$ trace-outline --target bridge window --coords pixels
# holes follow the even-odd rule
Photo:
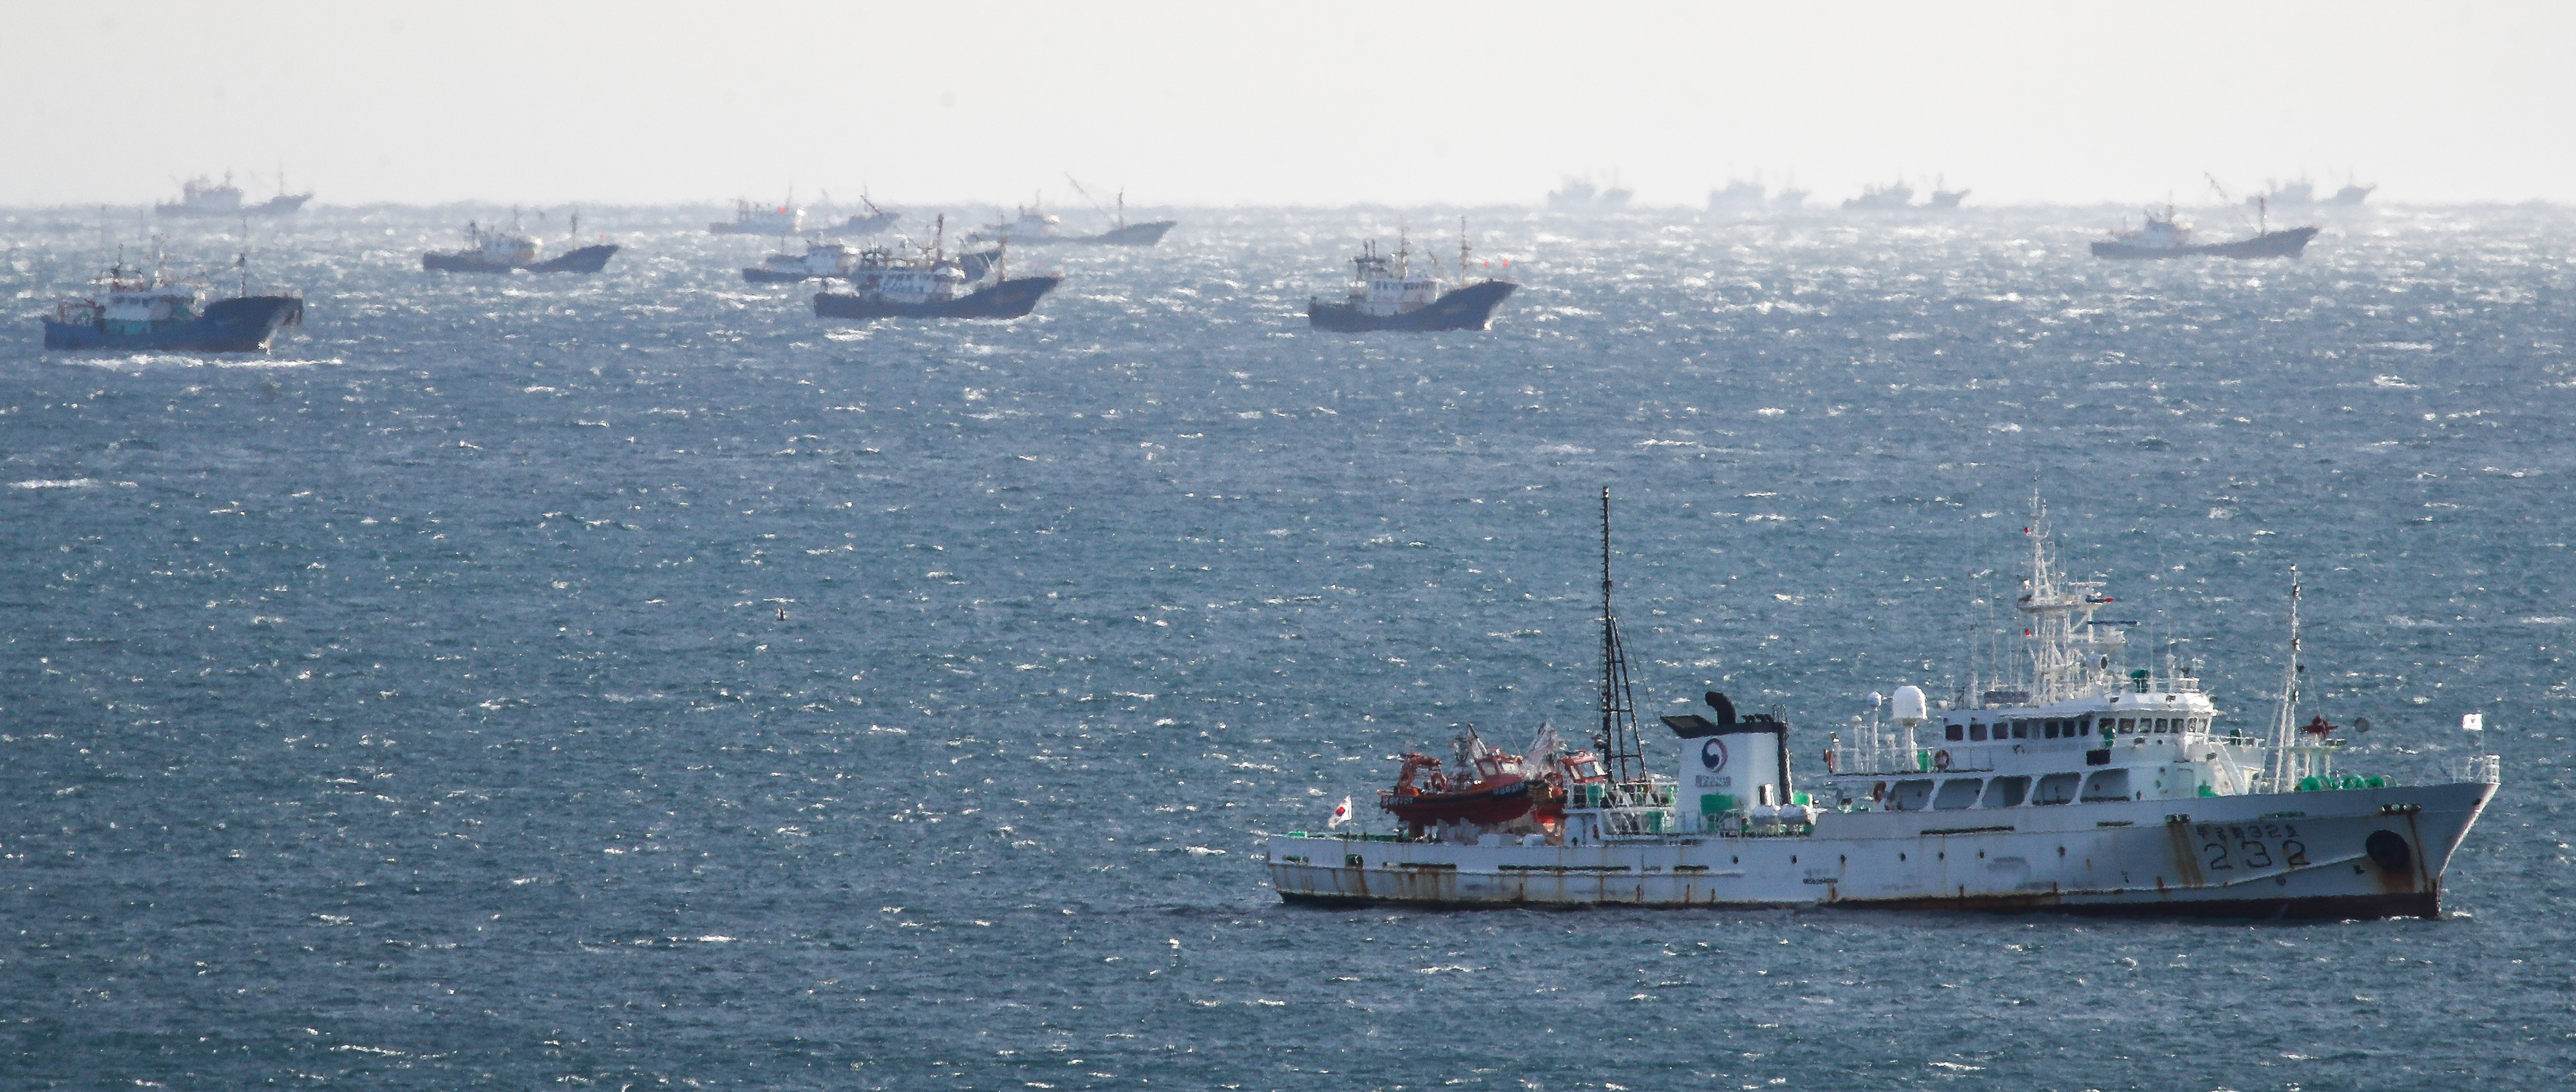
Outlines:
[[[1947,780],[1943,782],[1933,804],[1934,810],[1961,810],[1974,806],[1984,782],[1979,778],[1958,778]]]
[[[1934,782],[1930,779],[1909,779],[1896,782],[1887,799],[1887,806],[1890,810],[1903,811],[1916,811],[1923,810],[1930,797]]]
[[[1945,728],[1945,740],[1955,742],[1964,740],[1964,727],[1956,723],[1948,723]]]
[[[1988,738],[1986,725],[1980,722],[1971,722],[1968,728],[1968,741],[1983,741]]]
[[[2017,739],[2031,738],[2032,722],[2025,720],[2015,720],[2012,726],[2012,738]]]
[[[2009,776],[1990,779],[1981,806],[1988,808],[2012,807],[2020,805],[2026,797],[2031,779],[2026,776]]]
[[[2136,730],[2136,721],[2132,718],[2120,718],[2117,722],[2117,731],[2121,734],[2134,734]]]

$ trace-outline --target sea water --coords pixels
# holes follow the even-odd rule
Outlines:
[[[1193,211],[1153,250],[1014,248],[1015,271],[1062,270],[1065,284],[1020,323],[817,322],[805,286],[750,287],[737,274],[778,242],[704,235],[717,210],[588,210],[581,228],[627,247],[598,277],[429,275],[417,257],[487,210],[318,209],[279,225],[171,225],[162,249],[227,289],[294,286],[307,322],[267,357],[44,353],[33,318],[142,232],[77,212],[7,214],[0,403],[0,1074],[22,1088],[786,1089],[2559,1088],[2576,1072],[2568,673],[2576,215],[2545,208],[2339,210],[2301,261],[2102,263],[2085,254],[2116,209],[1734,220],[1675,211],[1588,220],[1475,211],[1469,272],[1521,283],[1486,333],[1318,335],[1301,313],[1364,240],[1396,241],[1396,210]],[[1346,796],[1372,830],[1398,752],[1441,749],[1463,723],[1512,748],[1546,722],[1580,740],[1598,725],[1600,489],[1612,491],[1614,594],[1647,724],[1715,689],[1789,720],[1799,773],[1898,684],[1945,695],[2014,675],[2017,581],[2039,499],[2073,577],[2106,579],[2138,666],[2197,665],[2232,725],[2265,731],[2287,670],[2289,587],[2305,584],[2302,716],[2371,720],[2342,767],[2417,782],[2480,748],[2503,755],[2503,790],[2449,868],[2443,920],[2291,924],[1813,910],[1472,912],[1283,907],[1259,867],[1262,832],[1318,828]],[[1413,258],[1455,269],[1454,218],[1413,212]]]

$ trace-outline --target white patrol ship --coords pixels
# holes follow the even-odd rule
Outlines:
[[[1609,590],[1605,490],[1603,726],[1596,742],[1613,776],[1564,784],[1563,814],[1389,835],[1291,832],[1269,838],[1267,862],[1273,886],[1287,902],[1464,906],[1843,906],[2243,917],[2356,918],[2439,915],[2444,866],[2499,785],[2497,757],[2472,754],[2427,785],[2334,771],[2334,725],[2296,722],[2296,601],[2283,700],[2261,739],[2232,727],[2190,670],[2123,670],[2124,622],[2096,621],[2100,584],[2062,580],[2044,524],[2031,527],[2030,573],[2018,606],[2027,623],[2028,677],[1932,708],[1917,687],[1898,688],[1890,719],[1820,748],[1829,773],[1813,792],[1792,781],[1788,726],[1770,715],[1738,718],[1722,694],[1707,695],[1715,717],[1663,717],[1682,745],[1674,777],[1649,774],[1642,764]],[[1556,756],[1533,756],[1535,769],[1553,769]]]

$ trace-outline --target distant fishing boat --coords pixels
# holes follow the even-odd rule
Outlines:
[[[425,270],[447,272],[506,273],[519,269],[534,273],[598,273],[620,248],[614,244],[599,244],[577,248],[550,259],[541,259],[542,243],[523,234],[515,225],[506,231],[470,223],[467,232],[469,247],[463,251],[423,253],[422,263]],[[571,219],[572,236],[577,238],[579,223],[577,213]]]
[[[1846,211],[1890,211],[1910,208],[1915,191],[1908,185],[1901,181],[1885,186],[1867,185],[1859,196],[1844,200],[1841,207]]]
[[[2300,256],[2305,245],[2321,230],[2311,225],[2275,231],[2264,229],[2258,220],[2258,233],[2253,237],[2220,243],[2198,244],[2192,242],[2193,228],[2178,221],[2170,205],[2160,214],[2148,209],[2143,228],[2134,232],[2122,231],[2110,239],[2092,242],[2091,254],[2098,258],[2121,260],[2202,257],[2249,259]]]
[[[1436,274],[1411,270],[1409,242],[1400,235],[1399,252],[1390,256],[1377,251],[1373,240],[1365,243],[1361,254],[1351,259],[1354,272],[1345,300],[1336,303],[1310,298],[1309,313],[1311,328],[1338,332],[1483,330],[1489,328],[1492,311],[1518,287],[1511,281],[1491,278],[1471,283],[1465,278],[1471,254],[1461,217],[1458,285],[1443,292],[1443,282]]]
[[[2259,206],[2267,208],[2272,205],[2287,207],[2299,207],[2315,203],[2314,186],[2311,181],[2303,178],[2287,182],[2277,182],[2267,181],[2268,191],[2245,198],[2245,204],[2249,206]]]
[[[2371,193],[2378,188],[2376,184],[2364,185],[2349,181],[2328,200],[2332,204],[2342,206],[2357,206],[2363,204]]]
[[[908,256],[884,247],[866,248],[845,278],[851,284],[850,292],[820,292],[813,298],[814,313],[821,318],[872,319],[900,317],[931,318],[1014,319],[1029,315],[1041,299],[1061,283],[1061,275],[1009,278],[1000,254],[994,255],[992,281],[983,284],[982,269],[971,277],[960,261],[947,257],[939,239],[944,235],[944,216],[937,222],[933,243]]]
[[[179,201],[156,204],[155,214],[164,217],[225,217],[285,215],[297,211],[313,197],[313,193],[291,194],[284,192],[284,175],[279,173],[279,193],[263,203],[245,204],[243,191],[232,183],[232,175],[228,172],[220,184],[203,175],[184,181]]]
[[[1114,210],[1106,208],[1099,210],[1110,217],[1112,226],[1108,230],[1092,235],[1069,235],[1061,233],[1061,219],[1037,206],[1020,207],[1014,220],[989,225],[969,236],[971,240],[1005,242],[1023,245],[1063,244],[1149,247],[1158,243],[1178,222],[1173,220],[1146,221],[1130,224],[1124,219],[1123,190],[1117,196]],[[1078,181],[1074,187],[1081,192]]]
[[[895,225],[900,219],[900,213],[881,209],[863,194],[861,199],[868,212],[861,214],[852,214],[844,223],[826,230],[838,234],[863,235],[876,234]]]
[[[103,290],[94,296],[65,298],[57,303],[54,316],[42,320],[45,348],[52,350],[163,350],[189,352],[267,352],[279,328],[301,325],[303,299],[286,295],[242,296],[206,301],[207,287],[193,281],[174,281],[157,272],[149,278],[118,263],[94,283]],[[246,266],[247,255],[235,265]]]
[[[1739,212],[1759,209],[1766,204],[1766,189],[1762,182],[1738,178],[1732,179],[1722,188],[1709,191],[1708,210],[1714,212]]]
[[[1608,188],[1597,186],[1587,177],[1566,177],[1559,188],[1548,193],[1546,201],[1549,210],[1570,213],[1624,211],[1633,196],[1633,190],[1620,185],[1615,176]]]
[[[709,224],[708,231],[715,234],[792,235],[802,231],[804,211],[789,204],[783,204],[773,209],[754,205],[746,200],[738,200],[736,218],[732,221],[716,221]]]

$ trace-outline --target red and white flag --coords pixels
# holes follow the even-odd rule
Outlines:
[[[1352,797],[1346,796],[1344,800],[1334,809],[1329,820],[1328,829],[1333,829],[1354,820]]]

